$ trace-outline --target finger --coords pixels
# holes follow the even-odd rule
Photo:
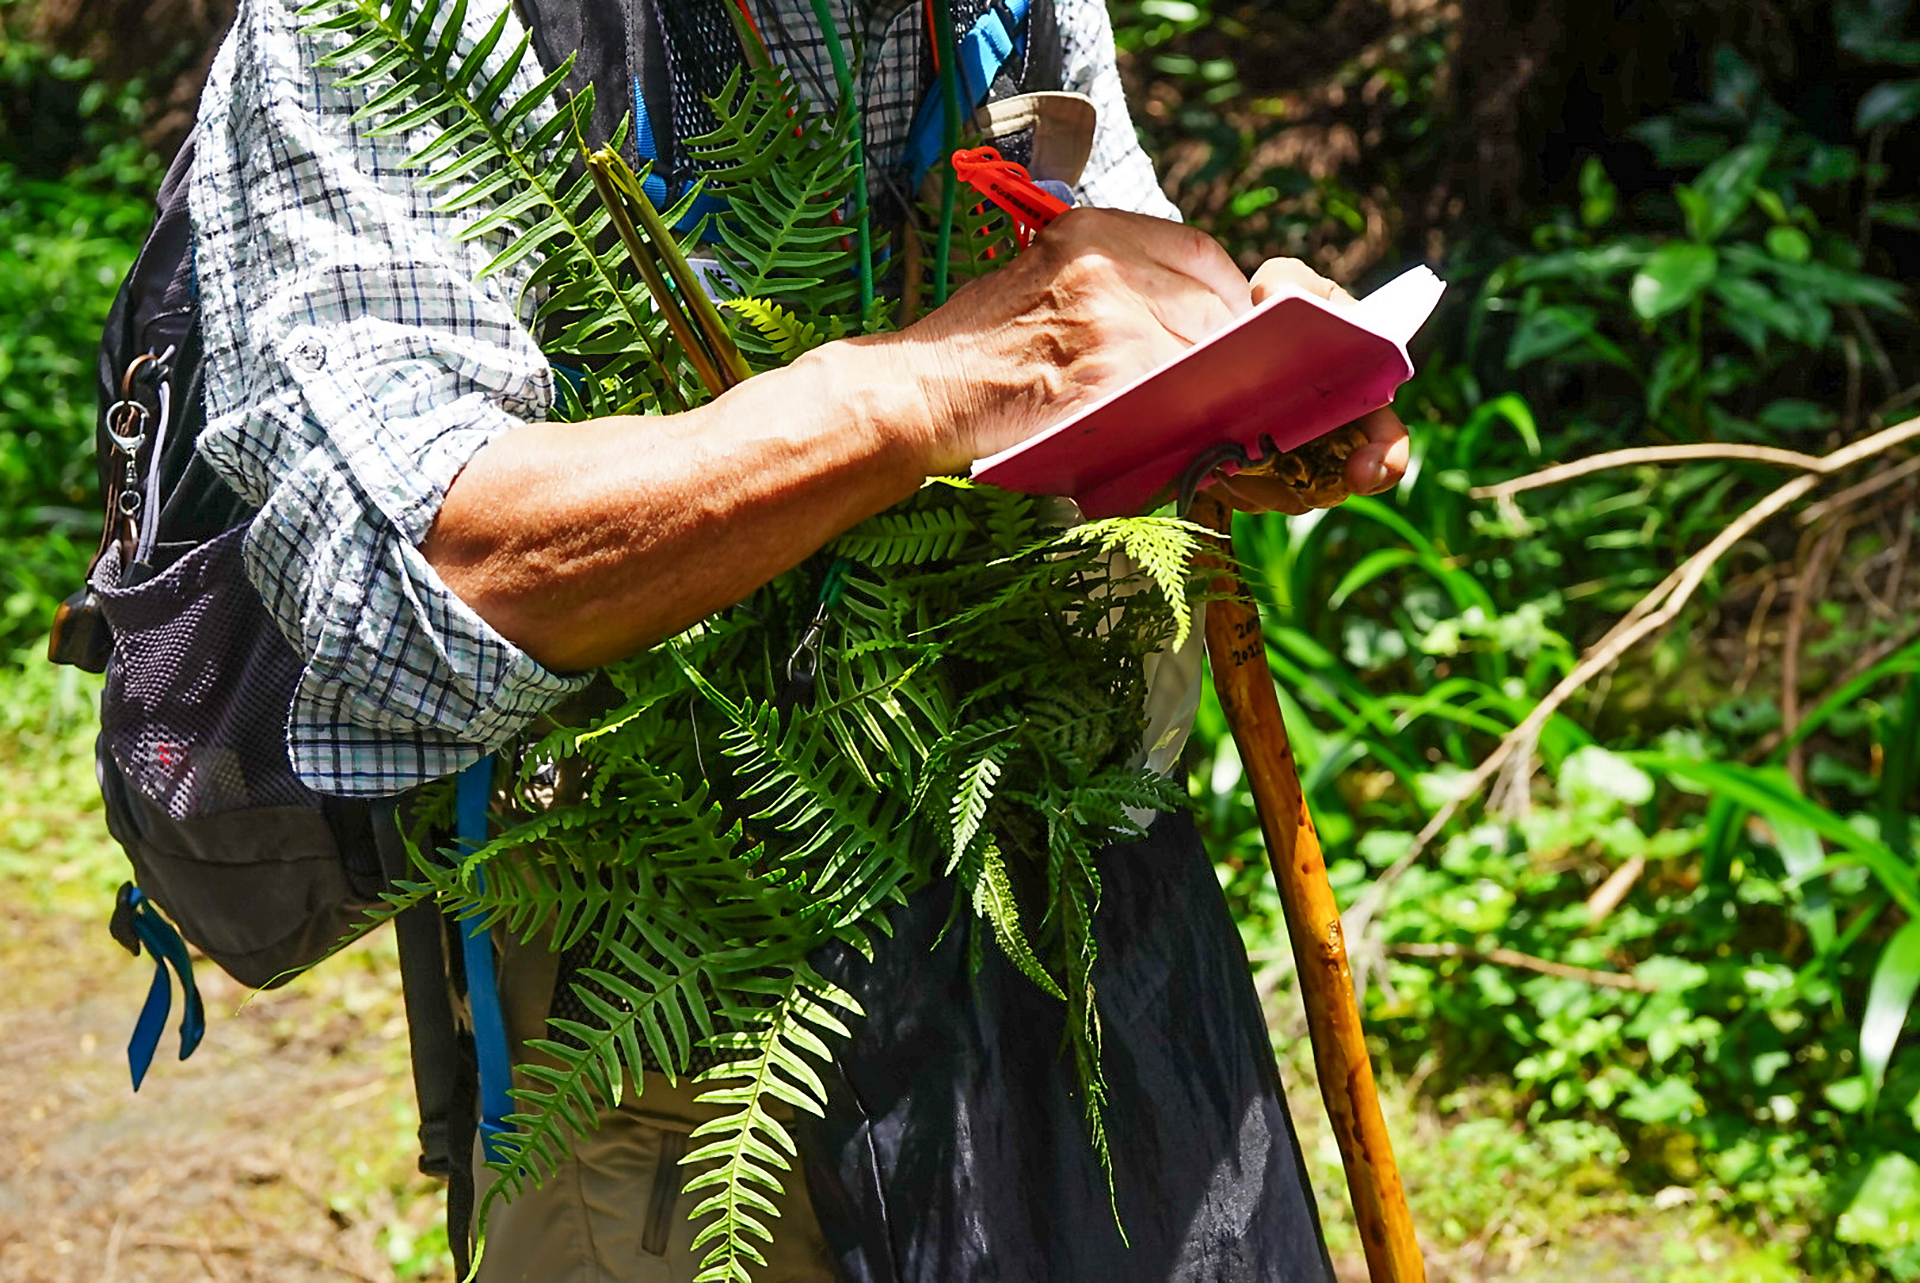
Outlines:
[[[1353,451],[1346,463],[1346,483],[1351,492],[1357,494],[1378,494],[1397,485],[1406,472],[1410,457],[1410,438],[1404,425],[1391,409],[1381,409],[1358,421],[1366,433],[1368,441]]]
[[[1126,266],[1126,279],[1141,301],[1167,331],[1191,345],[1232,323],[1235,314],[1219,295],[1188,276],[1156,265],[1136,263]]]
[[[1279,512],[1288,515],[1302,515],[1309,507],[1293,487],[1269,478],[1236,476],[1219,478],[1214,484],[1232,508],[1253,513]]]
[[[1337,303],[1353,304],[1353,297],[1333,281],[1321,275],[1300,259],[1268,259],[1254,274],[1251,284],[1252,301],[1257,305],[1274,294],[1288,288]]]
[[[1253,306],[1248,280],[1216,240],[1195,228],[1165,219],[1131,213],[1090,209],[1065,214],[1052,226],[1069,229],[1088,246],[1127,258],[1150,261],[1167,270],[1191,278],[1220,297],[1232,316],[1242,314]]]

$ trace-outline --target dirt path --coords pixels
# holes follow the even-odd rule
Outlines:
[[[442,1188],[415,1171],[415,1119],[392,942],[379,935],[276,992],[251,997],[208,963],[197,968],[210,1019],[206,1040],[183,1064],[171,1028],[139,1095],[130,1092],[124,1047],[153,975],[150,961],[129,957],[106,933],[106,915],[126,865],[103,831],[87,748],[90,690],[21,689],[16,674],[0,677],[0,1283],[410,1283],[449,1280]],[[1783,1244],[1745,1244],[1701,1207],[1669,1206],[1623,1189],[1600,1145],[1566,1157],[1535,1128],[1480,1111],[1444,1121],[1390,1084],[1389,1115],[1435,1283],[1784,1283],[1797,1277]],[[1289,1093],[1343,1283],[1365,1283],[1336,1154],[1301,1047],[1288,1073]]]
[[[130,1092],[123,1046],[151,976],[151,964],[124,954],[96,920],[39,912],[11,901],[0,916],[6,982],[0,989],[0,1153],[10,1155],[0,1180],[0,1278],[12,1283],[183,1283],[187,1280],[305,1282],[412,1278],[429,1263],[441,1205],[436,1185],[411,1173],[413,1116],[399,1004],[387,986],[389,951],[376,947],[332,960],[326,972],[241,1006],[245,991],[205,964],[198,971],[209,1014],[208,1037],[191,1060],[180,1063],[171,1027],[141,1093]]]

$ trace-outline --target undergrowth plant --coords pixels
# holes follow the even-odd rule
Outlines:
[[[1562,703],[1523,755],[1415,856],[1416,836],[1625,611],[1790,476],[1755,448],[1817,456],[1913,416],[1899,357],[1914,345],[1910,284],[1875,269],[1877,241],[1913,221],[1912,203],[1890,204],[1865,153],[1802,130],[1722,57],[1734,84],[1704,137],[1696,117],[1640,125],[1685,180],[1632,196],[1589,161],[1577,206],[1541,218],[1531,247],[1488,267],[1465,297],[1464,345],[1406,385],[1399,410],[1413,430],[1414,464],[1397,492],[1284,523],[1245,523],[1236,541],[1267,606],[1267,639],[1336,884],[1385,1054],[1443,1105],[1476,1082],[1511,1082],[1526,1120],[1595,1120],[1621,1138],[1624,1174],[1650,1192],[1671,1187],[1791,1247],[1810,1274],[1855,1267],[1920,1278],[1920,1065],[1907,1015],[1920,981],[1914,852],[1920,684],[1906,543],[1919,494],[1901,476],[1912,442],[1844,474],[1751,533],[1714,566],[1685,614]],[[1200,807],[1256,956],[1273,956],[1278,917],[1231,746],[1203,708]],[[1710,457],[1629,460],[1516,494],[1498,483],[1614,447],[1686,446]]]
[[[937,880],[951,880],[954,921],[976,952],[992,946],[1066,1008],[1066,1044],[1092,1147],[1107,1162],[1092,921],[1101,895],[1095,852],[1179,801],[1177,786],[1140,768],[1145,655],[1185,635],[1191,528],[1153,516],[1062,528],[1040,501],[955,480],[934,480],[903,504],[853,528],[804,565],[677,637],[605,670],[614,708],[521,748],[504,782],[503,832],[457,859],[422,851],[392,910],[425,899],[580,960],[573,991],[587,1019],[553,1021],[496,1155],[494,1197],[510,1197],[543,1174],[650,1070],[697,1077],[723,1115],[699,1128],[689,1163],[705,1280],[748,1279],[796,1151],[784,1111],[826,1108],[823,1068],[859,1010],[811,961],[824,945],[871,952],[890,908]],[[539,77],[507,16],[470,26],[465,1],[322,0],[307,13],[373,133],[406,138],[422,182],[448,212],[471,211],[460,237],[496,247],[488,275],[529,263],[536,322],[555,361],[572,366],[564,414],[664,413],[699,404],[711,394],[686,345],[670,334],[662,297],[629,274],[575,146],[591,99],[559,94],[566,66]],[[713,102],[716,130],[691,144],[721,211],[703,225],[732,339],[756,369],[782,365],[824,340],[881,326],[884,306],[861,306],[860,155],[852,103],[813,105],[782,72],[756,65]],[[704,234],[645,247],[677,270]]]
[[[88,61],[51,52],[31,36],[33,12],[17,0],[0,0],[0,563],[0,667],[12,667],[42,639],[55,604],[81,582],[96,540],[98,504],[93,437],[93,354],[113,294],[152,215],[151,198],[162,168],[136,139],[142,120],[139,88],[103,85]]]

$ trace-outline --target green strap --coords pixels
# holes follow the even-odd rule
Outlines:
[[[812,0],[812,6],[827,46],[842,100],[842,110],[848,114],[853,145],[855,168],[856,229],[862,324],[863,329],[874,300],[870,219],[863,127],[853,79],[838,28],[827,0]]]

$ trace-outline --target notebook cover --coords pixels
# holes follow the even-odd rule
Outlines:
[[[1436,306],[1443,284],[1425,268],[1415,268],[1358,304],[1340,305],[1287,289],[1170,362],[1043,433],[973,465],[975,479],[1025,493],[1072,496],[1088,518],[1137,513],[1170,489],[1193,460],[1208,449],[1235,441],[1258,459],[1263,436],[1286,451],[1390,403],[1395,391],[1414,371],[1404,345]]]

